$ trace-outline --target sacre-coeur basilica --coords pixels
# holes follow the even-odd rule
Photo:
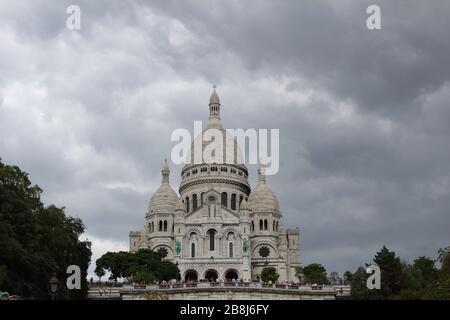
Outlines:
[[[184,165],[181,172],[182,177],[177,193],[170,183],[170,170],[166,159],[161,170],[161,184],[151,198],[145,217],[144,229],[137,231],[131,231],[129,235],[130,251],[134,252],[142,248],[147,248],[159,252],[162,257],[178,265],[182,279],[186,281],[219,280],[229,281],[233,279],[252,281],[260,279],[262,269],[266,267],[275,267],[279,275],[279,281],[297,281],[295,268],[299,266],[299,228],[290,229],[283,226],[282,211],[276,195],[269,185],[262,166],[258,170],[257,185],[253,189],[248,182],[249,171],[241,159],[241,151],[235,139],[230,137],[222,125],[220,115],[221,106],[219,97],[215,89],[209,99],[209,114],[208,127],[193,141],[188,157],[195,158],[194,144],[200,141],[200,153],[207,145],[203,136],[208,129],[216,129],[222,132],[230,143],[225,143],[226,150],[232,150],[236,155],[233,161],[218,163],[191,161]]]

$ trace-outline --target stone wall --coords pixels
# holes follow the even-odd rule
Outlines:
[[[160,293],[167,296],[169,300],[334,300],[336,297],[336,291],[331,287],[318,290],[313,290],[308,287],[296,289],[251,287],[252,288],[238,287],[217,287],[213,288],[204,286],[206,287],[184,288],[156,289],[141,289],[125,288],[119,292],[122,300],[139,300],[144,299],[144,294],[149,293]]]

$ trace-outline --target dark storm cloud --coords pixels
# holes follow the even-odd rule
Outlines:
[[[450,4],[446,1],[377,1],[381,8],[383,30],[370,31],[365,27],[366,9],[370,1],[78,1],[82,11],[82,30],[70,31],[65,28],[66,10],[71,1],[0,2],[0,155],[5,162],[19,164],[43,188],[45,202],[67,207],[68,213],[84,218],[89,236],[97,245],[95,256],[109,249],[126,248],[128,231],[142,227],[146,208],[152,192],[159,186],[161,164],[174,144],[169,140],[172,130],[182,127],[192,130],[194,120],[206,120],[208,99],[212,83],[217,83],[222,103],[222,118],[225,126],[231,128],[280,128],[280,173],[267,179],[279,198],[287,228],[299,226],[301,231],[301,258],[303,263],[322,262],[330,270],[345,271],[368,261],[384,243],[409,260],[419,255],[435,256],[437,248],[448,245],[450,173],[450,41],[448,37]],[[177,189],[180,168],[171,164],[173,188]],[[255,182],[255,168],[251,165],[251,183]]]

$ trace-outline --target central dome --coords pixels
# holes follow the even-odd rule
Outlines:
[[[241,149],[238,144],[236,139],[223,128],[214,128],[208,127],[197,136],[192,143],[187,156],[187,162],[186,166],[198,164],[230,164],[239,165],[245,168],[244,161]]]
[[[186,164],[181,171],[182,179],[179,190],[181,195],[183,196],[185,189],[201,185],[209,185],[219,189],[226,186],[229,188],[236,188],[248,195],[250,192],[250,187],[248,183],[248,170],[244,163],[244,157],[235,137],[226,131],[222,125],[220,117],[220,100],[215,88],[209,100],[209,107],[210,113],[208,123],[208,127],[201,132],[192,142],[186,158]]]

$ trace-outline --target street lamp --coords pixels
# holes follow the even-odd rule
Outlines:
[[[49,287],[48,287],[50,294],[52,298],[53,301],[54,299],[57,294],[59,290],[59,281],[57,277],[55,272],[49,282]]]

